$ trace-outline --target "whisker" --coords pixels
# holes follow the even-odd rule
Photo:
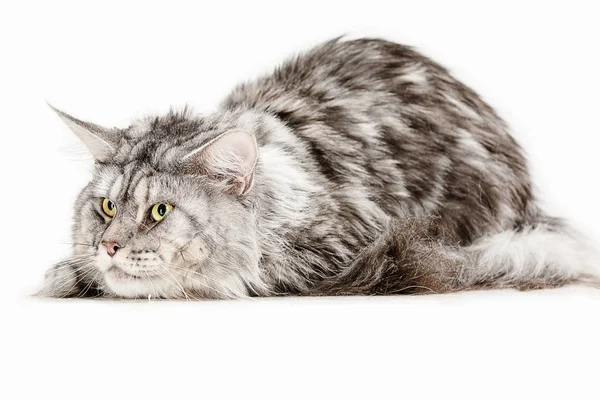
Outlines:
[[[193,278],[188,276],[184,273],[176,269],[172,271],[180,275],[184,278],[191,280],[191,281],[201,285],[210,291],[213,291],[218,293],[223,296],[224,299],[231,299],[232,297],[224,292],[221,291],[207,284],[207,283],[197,279],[193,279]]]
[[[97,245],[88,243],[72,242],[59,242],[60,244],[64,244],[77,245],[81,246],[96,247],[96,246]]]
[[[201,299],[195,297],[188,294],[184,289],[182,285],[180,285],[176,278],[165,268],[165,269],[173,279],[173,280],[177,286],[178,285],[182,293],[186,298],[187,301],[189,301],[189,297],[191,297],[195,300],[196,300],[200,301]],[[167,277],[158,271],[156,272],[164,279],[168,281],[170,281]]]
[[[154,280],[153,277],[149,277],[148,280],[151,284],[153,288],[154,291],[153,296],[151,295],[153,294],[149,294],[149,299],[150,301],[150,297],[160,298],[159,290],[158,286]]]
[[[189,301],[189,297],[185,291],[183,287],[171,273],[164,265],[161,265],[161,266],[173,279],[177,286],[179,286],[179,287],[181,291],[188,301]]]
[[[233,297],[232,296],[216,288],[209,285],[205,282],[196,279],[196,280],[193,279],[180,271],[187,273],[192,273],[202,278],[210,280],[220,285],[222,284],[215,279],[190,269],[183,268],[173,264],[169,264],[174,270],[174,271],[188,278],[197,283],[199,283],[210,289],[215,291],[229,299]],[[244,298],[253,299],[246,295],[247,294],[236,293],[236,291],[231,291],[233,295],[239,298]]]

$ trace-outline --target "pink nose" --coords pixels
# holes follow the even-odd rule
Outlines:
[[[115,255],[117,251],[120,247],[118,243],[116,242],[110,242],[102,241],[102,245],[103,245],[106,247],[108,255],[112,257],[113,256]]]

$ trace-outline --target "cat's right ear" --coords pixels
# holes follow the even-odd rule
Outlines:
[[[109,161],[114,155],[118,140],[118,131],[115,129],[108,129],[92,123],[81,121],[58,109],[49,104],[48,105],[52,108],[71,130],[85,145],[96,160],[103,162]]]
[[[203,174],[222,184],[226,192],[235,195],[243,195],[252,188],[254,171],[258,157],[258,146],[255,137],[247,132],[239,130],[232,130],[221,135],[189,153],[183,157],[184,168],[192,172]]]

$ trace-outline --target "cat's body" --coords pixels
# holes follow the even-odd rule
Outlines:
[[[558,221],[545,216],[535,203],[524,156],[501,119],[475,93],[451,77],[443,68],[408,48],[387,41],[366,40],[328,42],[284,64],[271,75],[237,87],[213,116],[195,116],[187,112],[141,121],[124,130],[106,130],[59,113],[88,146],[97,159],[95,177],[77,201],[73,236],[75,257],[50,270],[44,292],[57,297],[90,293],[131,297],[203,297],[218,298],[296,294],[385,294],[457,290],[481,287],[542,287],[598,277],[600,267],[593,249]],[[172,211],[160,223],[146,217],[154,204],[173,205]],[[110,218],[98,204],[110,198],[117,212]]]

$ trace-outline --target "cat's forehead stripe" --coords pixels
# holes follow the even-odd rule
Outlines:
[[[93,195],[97,197],[110,197],[112,189],[116,180],[119,178],[120,172],[114,167],[109,167],[101,170],[97,173],[93,182]]]
[[[146,171],[141,170],[133,172],[130,182],[127,189],[127,197],[135,201],[139,206],[145,201],[145,197],[147,197],[147,185],[148,179]]]
[[[116,179],[112,185],[110,189],[109,196],[107,196],[111,199],[115,199],[115,200],[119,198],[119,194],[121,190],[123,183],[124,177],[123,175],[119,175]]]
[[[127,202],[129,195],[129,188],[132,180],[134,176],[134,172],[132,168],[128,166],[128,167],[124,168],[120,186],[118,188],[117,196],[114,197],[117,198],[122,202]]]
[[[142,176],[137,180],[135,185],[132,184],[132,189],[130,189],[133,193],[132,197],[136,204],[143,205],[147,202],[149,189],[148,185],[149,181],[147,177]]]

